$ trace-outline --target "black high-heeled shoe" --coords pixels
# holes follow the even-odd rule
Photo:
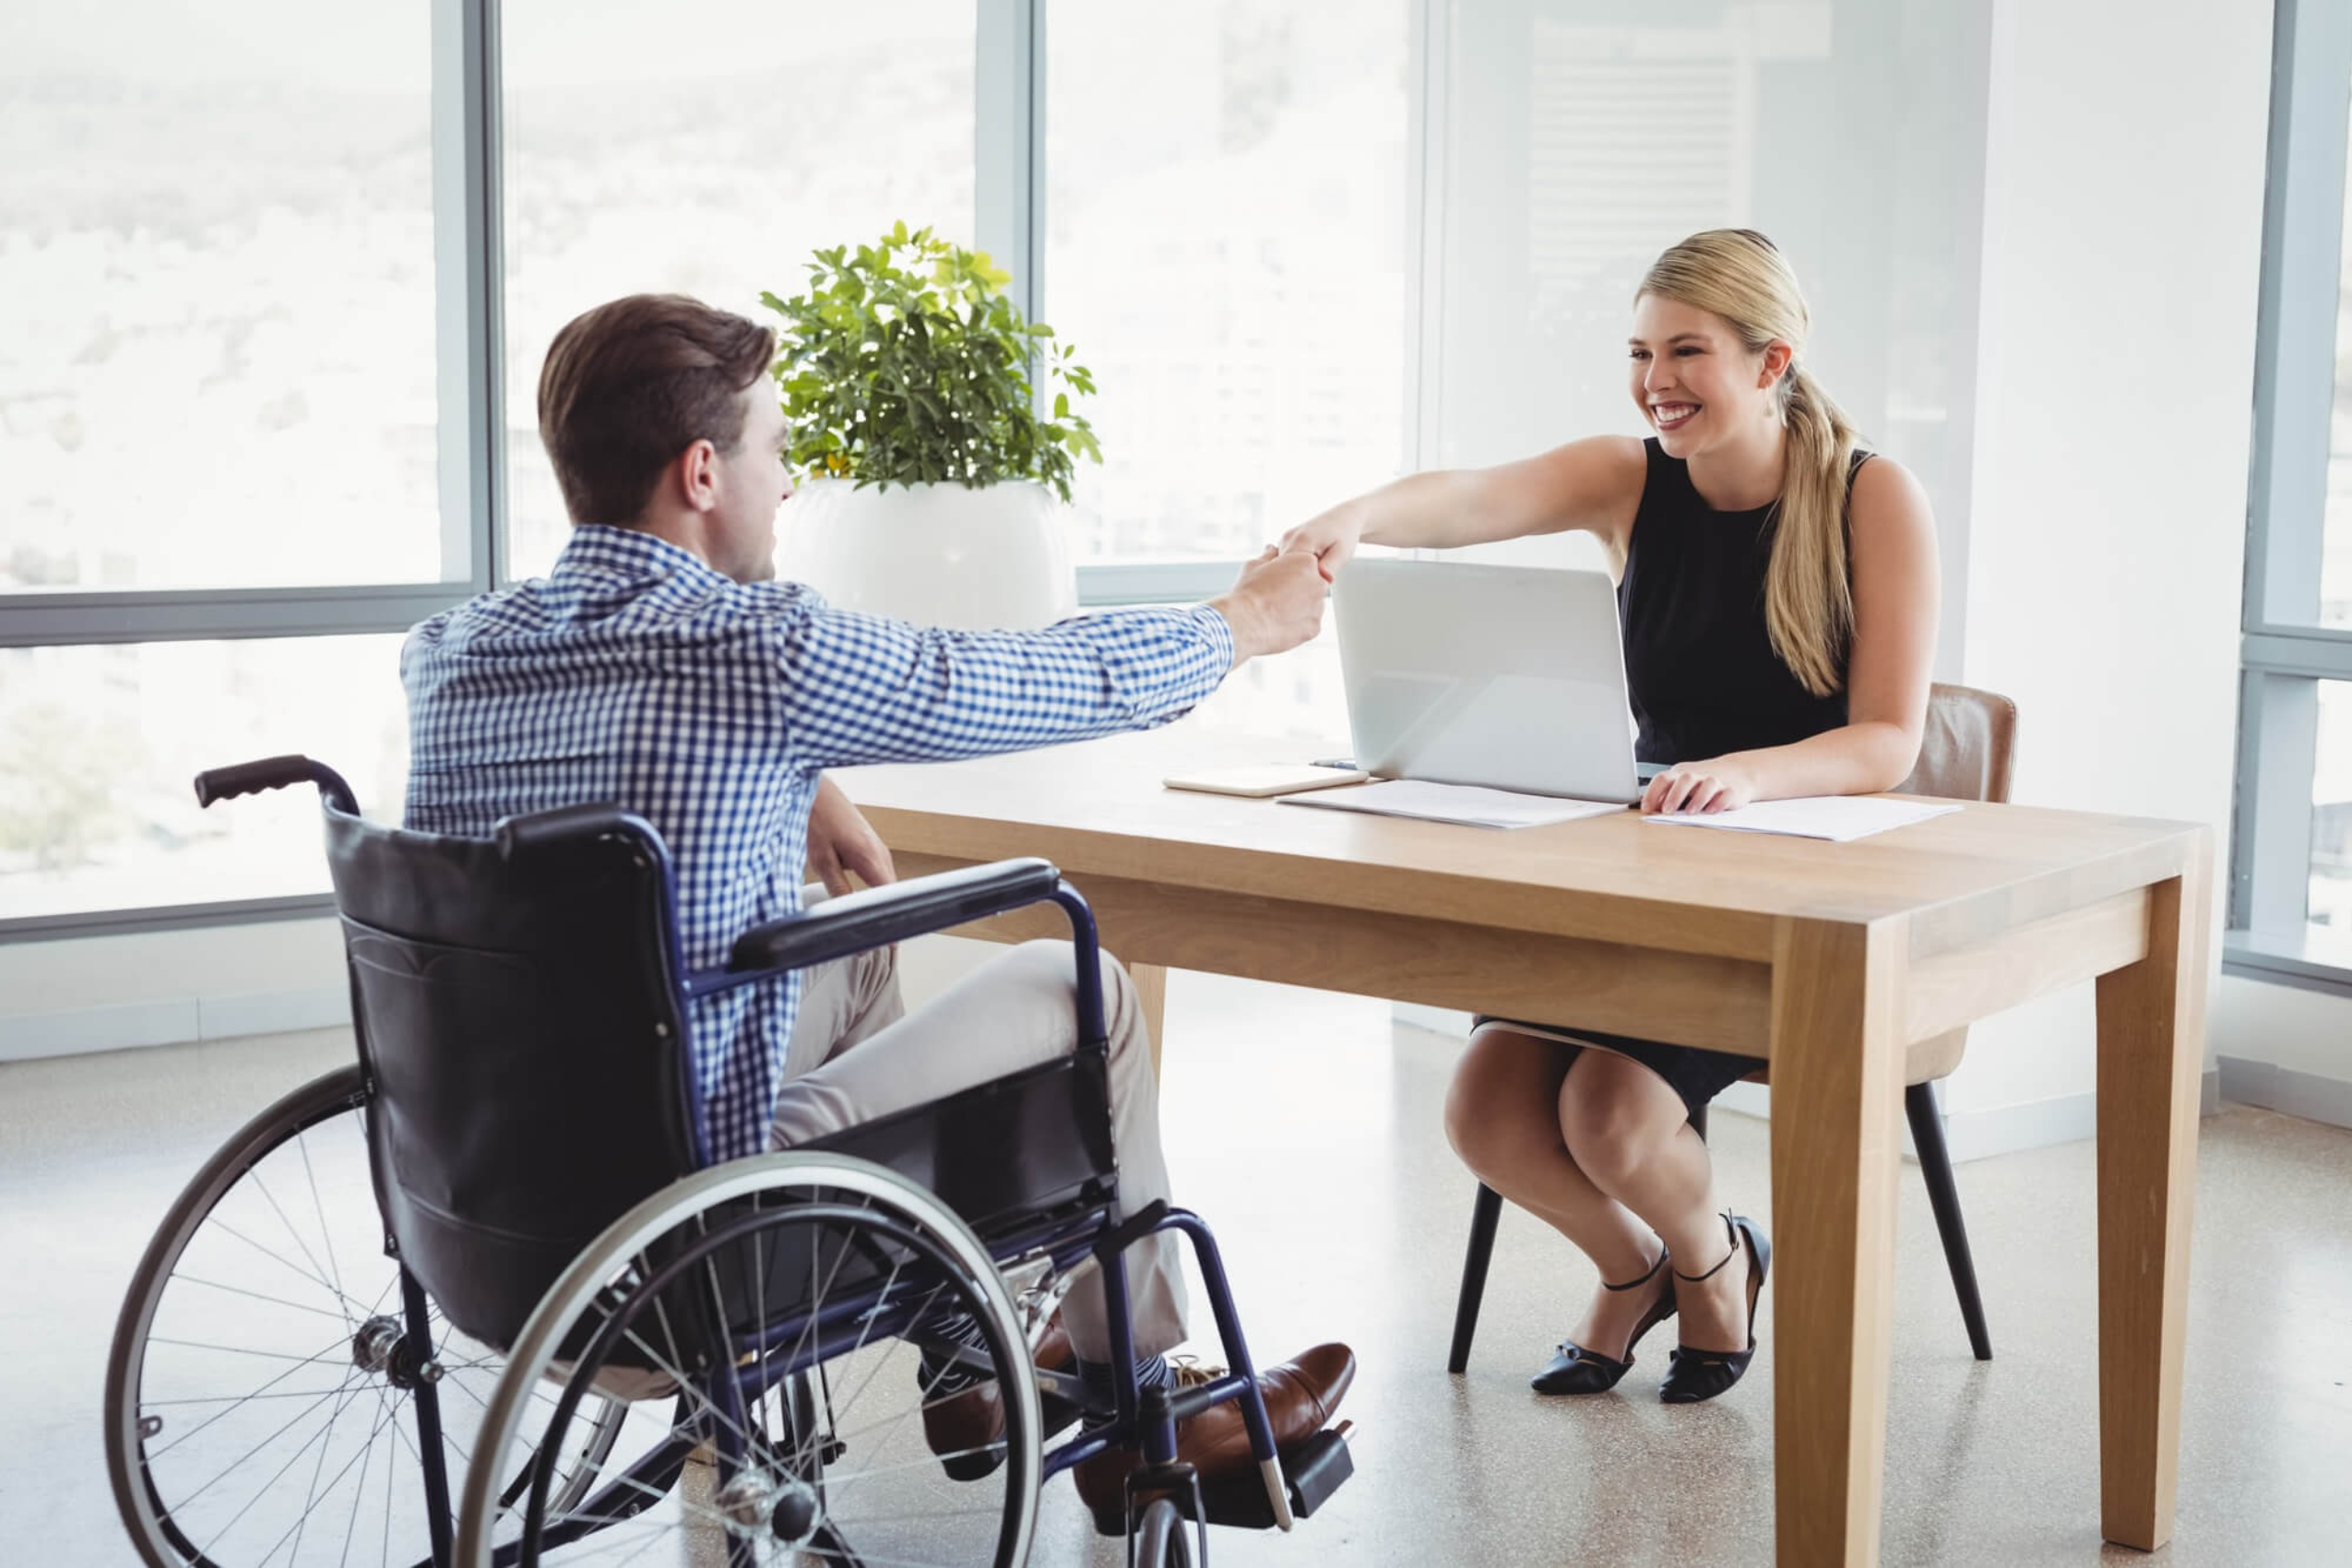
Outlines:
[[[1613,1387],[1633,1365],[1633,1348],[1647,1331],[1677,1311],[1671,1286],[1637,1324],[1629,1337],[1623,1360],[1608,1358],[1570,1341],[1563,1341],[1547,1365],[1531,1380],[1531,1386],[1538,1394],[1568,1396],[1603,1393]],[[1650,1282],[1668,1263],[1669,1255],[1662,1246],[1657,1259],[1641,1277],[1619,1284],[1603,1283],[1603,1289],[1617,1293],[1637,1289]]]
[[[1757,1305],[1771,1257],[1771,1245],[1760,1228],[1746,1217],[1724,1215],[1731,1248],[1721,1262],[1700,1276],[1674,1273],[1675,1281],[1703,1282],[1725,1266],[1738,1249],[1744,1245],[1749,1253],[1748,1307],[1748,1347],[1742,1351],[1723,1351],[1679,1346],[1670,1357],[1669,1370],[1659,1389],[1663,1403],[1693,1403],[1724,1394],[1740,1379],[1752,1360],[1756,1345],[1754,1330]]]

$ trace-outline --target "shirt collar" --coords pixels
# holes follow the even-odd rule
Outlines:
[[[550,576],[557,582],[570,576],[604,572],[636,578],[670,578],[713,587],[725,587],[732,581],[686,549],[638,529],[600,525],[576,525]]]

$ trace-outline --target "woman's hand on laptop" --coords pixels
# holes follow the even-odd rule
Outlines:
[[[1245,564],[1231,591],[1208,603],[1225,618],[1233,634],[1236,667],[1251,658],[1286,651],[1310,640],[1319,633],[1328,587],[1314,557],[1304,552],[1279,552],[1271,545],[1254,560]]]
[[[1640,805],[1644,814],[1709,814],[1735,809],[1754,800],[1757,787],[1746,770],[1727,757],[1676,765],[1657,774],[1646,788]]]

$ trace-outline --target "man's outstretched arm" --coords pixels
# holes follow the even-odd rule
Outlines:
[[[942,760],[1017,750],[1156,726],[1186,712],[1245,659],[1294,647],[1316,634],[1327,588],[1312,554],[1268,552],[1248,565],[1226,596],[1188,609],[1119,612],[1078,618],[1041,631],[974,633],[928,628],[815,606],[782,624],[780,657],[791,751],[802,766],[823,769],[867,763]]]

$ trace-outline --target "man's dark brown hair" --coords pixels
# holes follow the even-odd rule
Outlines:
[[[709,439],[721,454],[732,454],[744,434],[743,391],[766,372],[775,355],[772,336],[766,327],[680,294],[640,294],[612,302],[577,316],[558,333],[548,353],[537,390],[540,428],[573,523],[629,526],[641,517],[663,469],[695,440]]]

